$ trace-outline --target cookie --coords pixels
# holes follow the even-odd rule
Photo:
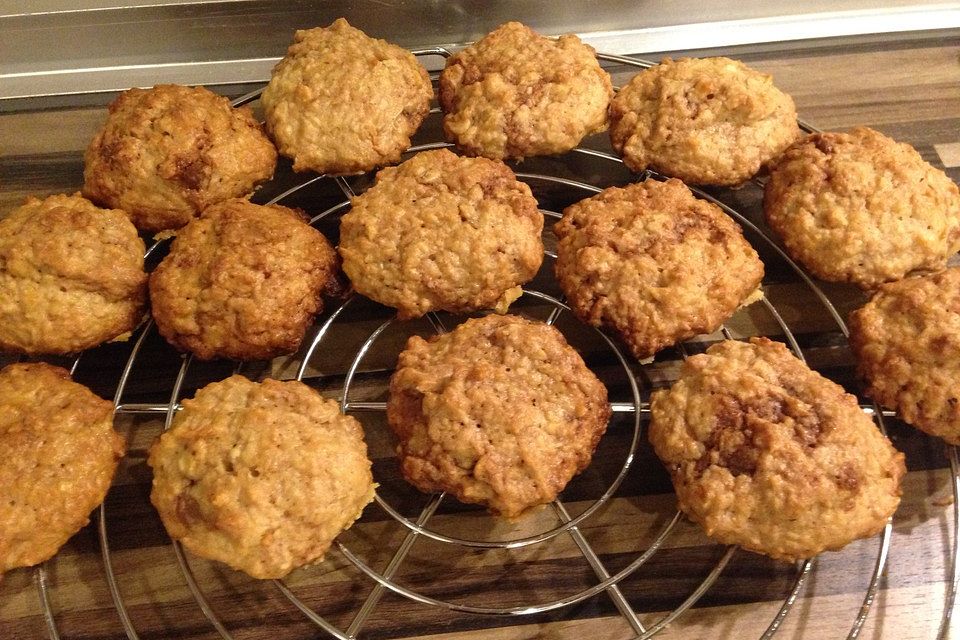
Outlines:
[[[295,172],[311,170],[323,174],[356,174],[399,161],[402,152],[411,145],[410,139],[427,115],[433,90],[428,74],[412,53],[398,46],[368,36],[341,18],[327,27],[298,31],[285,56],[273,70],[271,79],[261,97],[268,129],[282,155],[292,159]]]
[[[518,22],[508,22],[465,49],[448,58],[439,80],[439,101],[444,114],[443,123],[446,136],[468,154],[500,159],[565,153],[576,147],[586,135],[605,130],[607,123],[607,108],[613,92],[610,77],[599,65],[593,48],[583,43],[572,33],[555,38],[544,37]]]
[[[657,181],[652,179],[623,188],[612,187],[567,208],[554,229],[558,239],[555,273],[572,309],[581,320],[597,327],[606,326],[616,330],[636,357],[643,360],[663,348],[699,334],[713,332],[757,290],[764,273],[763,264],[734,221],[713,204],[696,198],[680,180]]]
[[[464,502],[486,505],[493,514],[513,518],[536,506],[551,502],[573,477],[587,467],[611,415],[606,389],[554,327],[518,317],[493,315],[468,320],[449,333],[426,340],[415,336],[410,338],[391,379],[387,413],[389,425],[400,441],[397,448],[403,476],[423,492],[448,492]]]
[[[324,398],[301,382],[266,380],[259,384],[237,375],[202,388],[195,397],[184,401],[171,426],[150,448],[148,463],[154,473],[151,499],[171,537],[199,556],[223,562],[256,578],[281,578],[296,568],[320,561],[337,535],[351,526],[374,496],[374,485],[362,429],[355,418],[341,414],[337,402]]]
[[[139,230],[154,232],[182,227],[210,205],[232,198],[250,195],[258,184],[272,178],[278,154],[248,107],[232,108],[228,99],[201,87],[159,85],[151,89],[131,89],[120,94],[110,106],[106,122],[93,138],[84,155],[84,195],[100,204],[125,210]]]
[[[43,363],[11,364],[0,371],[0,485],[3,489],[0,501],[0,574],[13,568],[36,565],[50,558],[76,533],[89,522],[89,513],[104,500],[124,449],[124,439],[113,430],[113,403],[98,397],[85,387],[70,380],[69,371]]]
[[[262,360],[297,351],[316,312],[322,311],[322,293],[338,293],[338,260],[335,250],[321,233],[308,225],[300,212],[277,205],[256,205],[240,198],[210,207],[178,233],[168,254],[151,275],[149,285],[153,316],[159,331],[171,344],[204,360],[219,358],[242,360]]]
[[[24,354],[68,354],[91,348],[131,331],[142,318],[146,299],[145,246],[124,211],[98,208],[78,194],[50,196],[42,200],[32,197],[0,221],[0,351]]]
[[[902,278],[912,271],[942,269],[949,256],[960,250],[960,189],[941,171],[926,163],[915,149],[863,126],[846,133],[820,133],[807,136],[789,149],[774,165],[764,191],[764,211],[767,222],[781,237],[789,254],[820,279],[837,282],[851,282],[866,288]]]
[[[931,275],[911,278],[883,285],[866,305],[852,313],[849,318],[850,342],[858,363],[858,374],[866,381],[866,393],[885,407],[896,410],[904,421],[951,444],[960,445],[960,266]]]
[[[860,408],[857,399],[795,358],[783,344],[755,337],[750,342],[724,341],[684,361],[678,381],[669,389],[652,393],[649,439],[671,476],[681,510],[718,542],[732,544],[787,562],[811,557],[825,550],[837,550],[854,540],[878,534],[899,505],[905,460]]]
[[[612,145],[630,169],[638,173],[648,168],[696,184],[733,186],[744,182],[758,173],[766,163],[777,156],[800,135],[794,103],[790,97],[774,86],[771,76],[754,70],[738,61],[717,57],[700,59],[686,58],[675,61],[669,58],[635,76],[619,91],[610,103],[610,136]]]
[[[430,311],[443,310],[457,313],[492,308],[502,313],[521,294],[520,285],[535,276],[543,260],[542,229],[544,219],[528,186],[518,180],[506,164],[486,158],[462,158],[445,149],[422,152],[400,165],[379,171],[374,187],[352,200],[352,209],[342,217],[339,251],[343,259],[343,268],[357,292],[396,309],[401,319],[421,316]]]

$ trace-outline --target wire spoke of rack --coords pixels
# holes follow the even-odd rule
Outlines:
[[[609,572],[578,527],[571,527],[568,533],[571,537],[595,573],[598,579],[602,581],[610,578]],[[646,630],[640,621],[636,613],[630,605],[617,584],[613,584],[605,590],[616,607],[636,635],[644,634]],[[554,500],[553,505],[555,511],[562,522],[569,522],[571,518],[566,508],[560,500]]]
[[[947,451],[952,477],[951,487],[953,498],[953,529],[951,549],[951,579],[946,591],[944,609],[937,638],[943,640],[951,637],[951,633],[955,620],[953,616],[956,603],[958,587],[960,583],[960,459],[958,459],[958,447],[951,445],[947,445]]]
[[[691,607],[706,593],[720,575],[731,559],[738,547],[730,546],[718,562],[702,582],[683,603],[658,621],[644,634],[639,639],[643,640],[652,637]]]
[[[768,627],[761,636],[760,640],[767,640],[775,635],[789,612],[792,608],[812,569],[815,559],[808,559],[801,562],[797,577],[791,590]]]
[[[355,637],[382,597],[385,588],[380,584],[376,584],[347,629],[347,635]],[[384,579],[391,580],[400,567],[419,535],[416,531],[409,531],[398,549],[388,563],[383,573]],[[417,524],[423,526],[435,512],[443,499],[444,494],[435,494],[424,508],[417,520]]]
[[[60,637],[53,612],[49,594],[48,581],[48,574],[46,568],[46,561],[37,566],[34,571],[34,575],[37,587],[42,612],[48,635],[51,640],[59,640]]]

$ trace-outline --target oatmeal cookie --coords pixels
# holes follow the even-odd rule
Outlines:
[[[751,69],[739,61],[719,57],[698,59],[664,59],[662,63],[640,72],[617,93],[610,104],[610,135],[612,145],[632,170],[638,172],[648,168],[696,184],[736,186],[757,174],[767,162],[778,155],[800,135],[793,99],[773,85],[771,76]]]
[[[757,290],[764,273],[763,264],[734,221],[713,204],[696,198],[680,180],[657,181],[652,179],[622,188],[612,187],[567,208],[554,228],[558,239],[556,275],[572,309],[581,320],[597,327],[604,325],[616,330],[638,359],[649,357],[660,349],[701,333],[711,333]]]
[[[439,99],[444,115],[443,123],[446,136],[468,154],[500,159],[564,153],[576,147],[585,136],[605,129],[607,124],[607,108],[613,92],[610,77],[599,65],[594,50],[571,33],[555,39],[544,37],[518,22],[508,22],[448,59],[439,79]]]
[[[92,140],[85,153],[83,195],[100,204],[125,210],[139,230],[153,232],[182,227],[208,206],[231,198],[249,196],[258,184],[271,178],[277,161],[277,152],[248,107],[232,108],[228,99],[201,87],[194,88],[175,85],[159,85],[151,89],[131,89],[120,94],[110,106],[106,122]]]
[[[433,90],[428,74],[412,53],[387,41],[372,38],[340,18],[328,27],[296,31],[294,42],[273,71],[271,79],[261,97],[268,129],[283,155],[292,158],[294,171],[312,170],[324,174],[355,174],[399,161],[402,152],[411,145],[410,139],[427,115]]]
[[[960,445],[960,266],[931,275],[909,278],[881,286],[870,302],[851,314],[849,318],[851,345],[858,361],[858,373],[867,382],[866,393],[885,407],[896,410],[904,421],[932,435],[941,437],[951,444]]]
[[[380,170],[374,186],[352,201],[352,210],[342,217],[339,249],[345,272],[358,292],[381,303],[397,308],[400,319],[419,317],[432,310],[462,312],[490,308],[502,312],[521,294],[520,285],[535,276],[543,260],[542,229],[544,219],[528,186],[518,180],[504,163],[486,158],[462,158],[445,149],[422,152],[399,166]]]
[[[0,351],[24,354],[64,354],[78,352],[119,337],[133,329],[142,317],[145,304],[147,275],[144,271],[144,245],[124,211],[98,208],[78,194],[50,196],[42,200],[32,197],[0,221]]]
[[[960,189],[941,171],[926,163],[915,149],[863,126],[846,133],[817,133],[798,141],[772,167],[764,195],[764,213],[769,224],[782,238],[787,251],[815,275],[824,280],[855,283],[867,289],[903,277],[913,270],[935,270],[945,267],[948,257],[960,249]]]
[[[69,371],[43,363],[11,364],[0,371],[0,485],[3,489],[0,501],[0,574],[12,568],[36,565],[52,557],[66,541],[89,522],[89,514],[105,497],[124,449],[122,437],[113,430],[113,403],[96,396],[87,388],[70,380]]]
[[[467,321],[452,332],[426,340],[413,336],[400,356],[397,369],[391,379],[387,415],[390,426],[399,439],[397,450],[403,475],[414,486],[425,492],[448,491],[464,502],[486,505],[495,514],[512,518],[535,506],[553,501],[575,474],[586,468],[611,415],[606,389],[554,327],[514,316],[492,315]]]
[[[825,550],[836,550],[856,539],[872,536],[881,530],[900,502],[900,482],[905,473],[904,459],[859,406],[857,399],[795,358],[783,344],[756,337],[749,342],[726,341],[710,347],[706,353],[689,357],[683,364],[679,379],[671,389],[654,392],[651,401],[650,442],[671,475],[681,510],[703,527],[710,538],[786,561],[809,558]]]
[[[353,524],[373,497],[375,488],[361,426],[355,418],[341,414],[335,401],[324,398],[301,382],[266,380],[259,384],[237,375],[202,388],[193,399],[185,400],[172,425],[151,447],[147,464],[155,471],[151,497],[169,534],[195,554],[227,564],[256,578],[282,578],[295,568],[320,561],[336,536]]]
[[[322,293],[339,293],[338,260],[335,250],[321,233],[308,225],[300,212],[277,205],[256,205],[240,198],[210,207],[182,230],[174,240],[169,253],[151,275],[149,286],[153,315],[159,331],[171,344],[204,360],[223,358],[242,360],[267,359],[296,351],[314,315],[322,310]]]

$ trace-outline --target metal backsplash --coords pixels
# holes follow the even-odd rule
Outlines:
[[[111,3],[106,0],[0,0],[0,102],[24,98],[115,91],[132,86],[150,86],[159,82],[194,84],[239,84],[264,81],[290,41],[295,29],[323,25],[342,15],[370,34],[413,48],[439,44],[452,48],[474,40],[505,20],[522,20],[545,34],[575,32],[603,52],[636,54],[859,34],[869,34],[960,27],[960,2],[931,2],[923,5],[907,0],[843,0],[797,3],[789,0],[732,2],[616,0],[605,1],[511,0],[350,0],[303,1],[229,0],[223,1],[137,0]]]

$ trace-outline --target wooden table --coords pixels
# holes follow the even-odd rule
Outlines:
[[[866,40],[735,50],[728,53],[774,75],[778,85],[794,96],[803,119],[830,130],[864,123],[917,147],[926,159],[960,180],[960,33],[952,32],[880,42]],[[481,616],[419,604],[387,590],[381,593],[337,550],[320,565],[296,572],[285,582],[288,589],[332,624],[345,630],[366,602],[377,602],[362,623],[361,637],[518,638],[628,638],[633,631],[615,603],[621,598],[646,628],[682,603],[727,552],[681,518],[661,548],[641,568],[619,582],[618,593],[603,592],[571,606],[530,616]],[[595,585],[598,579],[577,545],[588,544],[611,574],[633,562],[675,513],[668,480],[641,436],[637,456],[617,493],[577,528],[580,539],[563,532],[547,543],[516,550],[459,548],[417,537],[397,574],[397,582],[432,597],[484,607],[522,606],[561,598]],[[886,421],[892,438],[909,460],[903,502],[895,518],[888,568],[861,634],[865,638],[935,638],[943,610],[954,530],[950,472],[943,445],[895,421]],[[150,473],[144,462],[146,449],[162,427],[164,414],[118,414],[118,427],[128,438],[129,452],[106,502],[106,526],[117,587],[140,638],[220,638],[190,592],[170,544],[148,500]],[[0,114],[0,211],[5,213],[28,195],[76,191],[82,180],[82,151],[105,114],[99,107]],[[797,579],[797,568],[736,550],[714,584],[696,604],[664,629],[663,638],[758,638],[773,619]],[[61,638],[126,638],[109,590],[95,520],[47,564],[49,600]],[[860,609],[877,554],[877,538],[818,557],[777,637],[844,638]],[[258,583],[222,566],[187,558],[211,610],[234,638],[323,638],[323,634],[272,582]],[[767,296],[785,316],[812,365],[855,390],[846,343],[808,288],[764,245],[768,263]],[[374,304],[355,299],[307,367],[306,379],[328,396],[340,397],[345,370],[360,343],[390,315]],[[591,467],[562,496],[572,516],[589,507],[620,470],[633,433],[633,414],[618,413]],[[555,527],[559,515],[550,507],[516,523],[500,522],[446,499],[428,524],[433,530],[464,537],[512,538]],[[34,571],[18,569],[0,581],[0,638],[41,638],[47,636]],[[121,402],[166,404],[182,359],[152,332],[145,341]],[[374,505],[341,540],[369,565],[381,572],[409,532]],[[428,499],[406,488],[399,478],[381,412],[361,412],[384,497],[400,511],[415,518]],[[384,383],[407,332],[430,332],[427,323],[392,324],[360,367],[350,400],[376,403],[384,400]],[[631,394],[621,367],[599,338],[563,313],[560,322],[609,384],[614,401],[629,403]],[[76,377],[110,398],[133,342],[106,346],[82,356]],[[623,169],[585,157],[572,162],[528,160],[516,169],[523,173],[552,172],[598,184],[623,183],[631,178]],[[631,365],[645,396],[672,378],[678,354],[673,351],[651,365]],[[782,333],[768,315],[751,307],[728,324],[734,334]],[[332,181],[291,199],[314,213],[343,198]],[[230,362],[190,367],[182,395],[235,369]],[[759,222],[756,186],[715,195]],[[846,286],[823,286],[842,314],[861,303],[863,294]],[[293,376],[297,362],[284,359],[242,369],[247,375]],[[543,207],[556,211],[574,196],[568,191],[544,187],[537,192]],[[257,198],[263,201],[296,181],[286,168]],[[557,293],[547,270],[531,286]],[[545,306],[533,300],[523,312],[544,316]],[[420,138],[437,138],[436,115]],[[633,72],[620,68],[614,80],[621,83]],[[319,226],[334,236],[334,221]],[[590,145],[606,148],[602,135]],[[350,180],[360,190],[366,179]]]

